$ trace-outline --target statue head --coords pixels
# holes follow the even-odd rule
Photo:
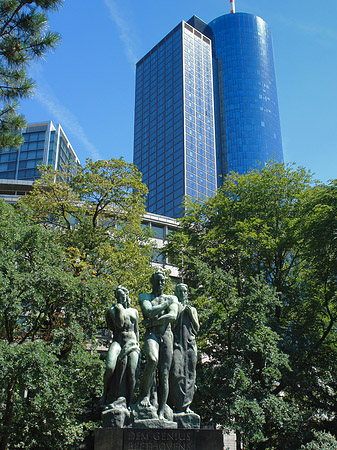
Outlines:
[[[124,287],[121,285],[119,285],[115,290],[115,297],[118,303],[122,304],[125,308],[129,307],[130,303],[129,295],[129,291]]]
[[[176,285],[175,290],[175,294],[177,297],[180,303],[184,305],[188,302],[188,287],[187,285],[183,283],[180,283]]]
[[[161,294],[163,290],[166,280],[166,275],[164,271],[160,269],[157,269],[152,275],[150,279],[153,291],[160,291]]]

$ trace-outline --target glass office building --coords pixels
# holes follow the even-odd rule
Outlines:
[[[223,176],[232,171],[242,174],[252,169],[258,169],[269,161],[283,162],[283,156],[279,115],[271,34],[268,26],[265,21],[254,15],[243,13],[236,13],[222,16],[209,23],[209,31],[213,36],[213,52],[218,75],[218,82],[215,86],[216,96],[218,101],[217,116],[218,133],[217,146],[219,150],[219,171]]]
[[[201,200],[216,191],[215,135],[214,128],[214,110],[213,101],[211,40],[184,22],[179,25],[137,64],[136,85],[134,162],[143,174],[143,180],[149,188],[147,211],[172,217],[179,217],[182,213],[181,201],[185,194]]]
[[[181,204],[184,195],[203,201],[214,193],[224,176],[231,171],[243,173],[253,168],[258,168],[270,160],[279,161],[283,159],[271,37],[267,24],[262,19],[249,14],[239,13],[222,16],[207,24],[195,16],[187,22],[182,22],[137,63],[136,80],[134,162],[143,174],[143,180],[149,188],[147,212],[179,218],[183,213]]]
[[[13,148],[0,151],[0,180],[21,180],[32,181],[39,177],[37,166],[40,164],[50,165],[57,170],[62,170],[62,165],[75,161],[79,164],[79,160],[66,135],[60,125],[54,126],[51,121],[44,123],[29,124],[23,131],[24,142],[19,149]]]

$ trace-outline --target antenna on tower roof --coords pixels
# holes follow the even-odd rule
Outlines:
[[[235,13],[235,0],[230,0],[231,8],[231,9],[230,13],[232,13],[230,14]]]

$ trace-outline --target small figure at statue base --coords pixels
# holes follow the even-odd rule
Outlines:
[[[192,411],[190,409],[190,412],[186,412],[174,413],[173,416],[173,421],[177,423],[177,427],[180,429],[184,428],[189,429],[200,429],[200,416]]]
[[[103,427],[112,428],[125,428],[131,425],[131,414],[130,410],[127,406],[127,402],[124,397],[120,397],[120,398],[111,404],[106,407],[102,413],[102,417]]]

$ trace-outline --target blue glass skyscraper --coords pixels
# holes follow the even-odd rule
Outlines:
[[[216,96],[218,103],[216,123],[219,127],[217,145],[220,157],[219,171],[224,175],[229,172],[233,171],[241,173],[257,168],[271,160],[281,162],[283,158],[279,113],[276,86],[271,33],[268,26],[260,17],[244,13],[236,13],[222,16],[210,22],[208,31],[213,35],[213,52],[217,67],[218,82],[215,86]]]
[[[194,16],[187,22],[182,22],[137,63],[136,78],[134,162],[143,174],[143,181],[148,185],[149,191],[147,211],[174,217],[180,217],[183,212],[181,204],[184,195],[202,201],[213,194],[226,174],[232,171],[243,173],[253,168],[258,168],[270,160],[279,161],[283,160],[279,117],[271,36],[267,24],[258,17],[243,12],[219,17],[208,24]]]

